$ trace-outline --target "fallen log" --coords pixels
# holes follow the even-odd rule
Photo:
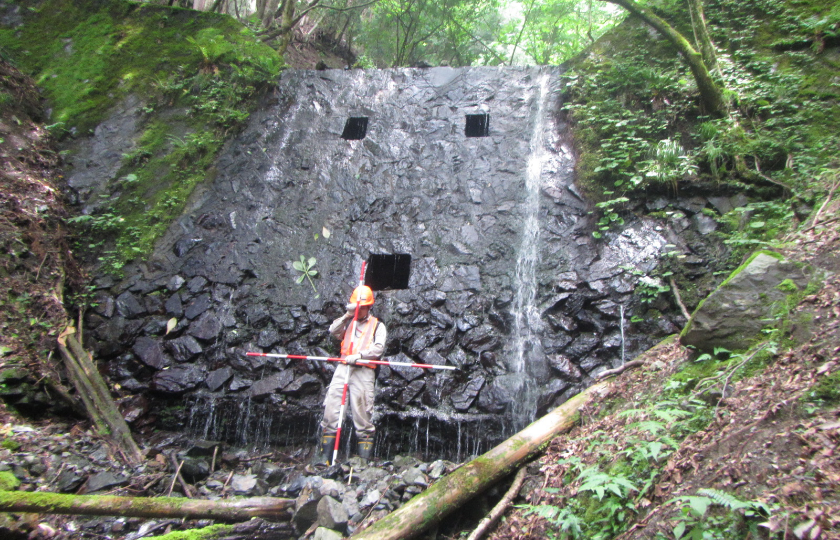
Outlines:
[[[68,375],[83,403],[88,414],[101,434],[108,434],[131,465],[136,465],[142,462],[142,453],[133,439],[129,428],[112,397],[109,388],[99,372],[90,354],[82,346],[75,336],[76,331],[75,327],[68,327],[58,338],[59,350],[65,362]]]
[[[204,500],[181,498],[159,497],[153,498],[116,496],[72,495],[41,492],[0,491],[0,512],[27,512],[43,514],[59,514],[156,518],[173,518],[212,519],[226,521],[245,521],[255,517],[267,518],[284,521],[289,520],[295,503],[293,499],[262,497],[242,499]]]
[[[169,536],[156,536],[153,538],[172,538],[210,540],[275,540],[295,537],[293,525],[289,522],[273,522],[257,518],[245,522],[233,524],[216,524],[206,527],[195,529],[181,529]],[[181,520],[164,520],[159,522],[162,529],[174,521],[177,523]],[[154,533],[154,528],[146,531],[146,535]]]
[[[461,506],[483,490],[488,488],[539,451],[556,435],[571,428],[578,420],[577,412],[594,397],[603,394],[611,383],[601,382],[580,393],[488,452],[474,459],[447,476],[439,480],[424,492],[416,496],[397,510],[376,522],[370,527],[353,536],[356,540],[401,540],[415,537]]]

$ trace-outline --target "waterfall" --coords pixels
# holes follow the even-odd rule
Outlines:
[[[514,283],[515,294],[513,312],[514,318],[513,351],[509,366],[508,386],[514,396],[513,415],[515,429],[521,429],[535,418],[540,381],[546,381],[548,377],[545,357],[540,344],[540,336],[543,325],[536,302],[538,284],[536,276],[539,257],[540,226],[539,217],[543,165],[546,158],[545,145],[545,105],[549,92],[549,75],[543,72],[539,78],[534,100],[535,106],[532,131],[525,175],[525,199],[523,207],[523,226],[520,244],[517,255]]]

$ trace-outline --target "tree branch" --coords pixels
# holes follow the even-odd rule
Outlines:
[[[424,492],[416,496],[397,510],[377,521],[369,528],[356,533],[355,540],[398,540],[418,535],[430,528],[444,517],[455,511],[477,494],[507,475],[535,454],[557,435],[571,428],[577,421],[577,411],[591,400],[603,395],[611,387],[608,381],[591,386],[488,452],[464,465],[452,473],[440,479]]]
[[[363,4],[362,4],[341,8],[334,6],[326,6],[328,5],[317,6],[323,9],[327,9],[338,12],[345,12],[363,8],[364,8],[377,3],[381,0],[372,0],[368,2]]]
[[[535,1],[536,0],[532,0],[527,12],[524,17],[522,27],[513,46],[510,59],[507,65],[512,65],[516,50],[526,27],[528,19],[533,8]]]
[[[506,510],[515,497],[518,495],[526,476],[527,467],[523,466],[519,470],[516,475],[511,486],[503,498],[492,510],[478,525],[467,540],[477,540],[483,536],[495,523]]]
[[[55,514],[168,518],[184,518],[244,521],[256,517],[266,517],[285,521],[289,519],[290,510],[295,506],[295,500],[265,497],[241,499],[218,500],[214,501],[182,498],[157,497],[153,498],[135,497],[83,495],[72,495],[41,492],[0,492],[0,512],[31,512],[43,514]]]
[[[451,18],[450,20],[459,28],[491,53],[501,64],[505,64],[505,59],[500,56],[499,54],[477,37],[475,36],[455,19]]]
[[[644,364],[644,360],[633,360],[613,369],[606,370],[597,374],[595,378],[596,381],[599,381],[611,376],[620,374],[629,369],[639,367]]]

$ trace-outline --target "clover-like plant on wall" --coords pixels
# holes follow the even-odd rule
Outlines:
[[[316,265],[317,261],[315,257],[309,257],[308,260],[305,256],[301,255],[299,261],[292,261],[292,267],[302,274],[296,278],[296,282],[299,284],[303,282],[304,278],[308,279],[315,293],[315,298],[319,298],[320,295],[317,290],[312,279],[318,275],[318,271],[312,268]]]

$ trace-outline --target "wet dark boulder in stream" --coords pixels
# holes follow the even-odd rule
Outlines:
[[[136,371],[116,370],[116,383],[151,389],[172,399],[152,400],[152,409],[187,405],[178,421],[195,436],[254,446],[274,444],[311,445],[316,440],[324,392],[335,367],[329,363],[244,357],[244,352],[337,355],[338,345],[326,332],[330,322],[342,314],[363,262],[376,254],[405,254],[411,257],[407,288],[377,291],[373,313],[388,326],[387,359],[453,366],[454,372],[380,367],[377,395],[375,452],[384,455],[407,451],[455,460],[486,450],[533,419],[539,406],[563,400],[571,385],[587,386],[598,371],[612,367],[644,350],[681,323],[666,309],[659,317],[670,324],[630,322],[648,311],[632,293],[642,276],[654,271],[669,250],[698,257],[700,269],[709,258],[712,223],[699,216],[715,206],[704,198],[663,199],[661,209],[675,208],[685,220],[626,219],[626,226],[594,239],[592,208],[574,185],[574,153],[561,108],[562,68],[439,68],[430,69],[283,71],[275,91],[219,156],[212,174],[196,187],[187,206],[145,263],[126,265],[124,281],[100,279],[97,294],[114,300],[88,315],[91,345],[109,363],[132,351],[145,368]],[[85,171],[70,172],[68,182],[84,188],[83,198],[99,196]],[[364,139],[341,138],[349,118],[367,118]],[[292,265],[302,257],[317,260],[312,284]],[[467,115],[487,115],[489,130],[477,133],[466,129]],[[173,316],[177,326],[167,335],[164,325]],[[675,226],[692,239],[683,242]]]

